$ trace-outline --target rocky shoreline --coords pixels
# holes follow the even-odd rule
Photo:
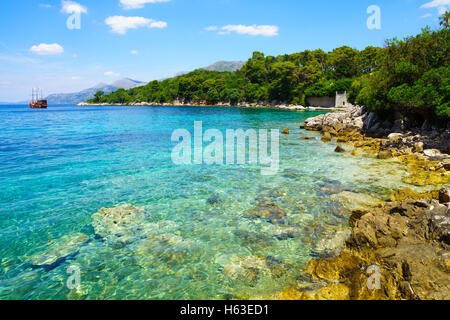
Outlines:
[[[210,104],[204,101],[195,103],[186,103],[179,101],[174,101],[170,103],[165,103],[143,102],[117,104],[101,103],[87,103],[85,102],[77,104],[77,106],[125,106],[148,107],[174,107],[172,106],[181,107],[230,107],[253,108],[263,108],[276,109],[298,111],[343,111],[347,109],[343,108],[314,107],[308,107],[296,105],[288,104],[272,104],[250,103],[246,103],[242,102],[237,104],[225,103]]]
[[[404,163],[409,175],[403,182],[418,186],[428,186],[435,189],[429,192],[417,193],[409,189],[398,190],[387,202],[369,209],[354,210],[350,218],[351,235],[340,254],[335,257],[311,260],[305,269],[309,281],[316,285],[303,285],[285,290],[277,295],[275,299],[311,300],[316,299],[351,300],[450,300],[450,187],[450,121],[446,128],[433,127],[425,121],[421,128],[409,128],[403,119],[398,119],[392,123],[379,121],[375,115],[360,107],[352,107],[341,113],[325,114],[306,120],[301,128],[323,133],[322,141],[337,144],[336,152],[355,154],[359,152],[382,159],[395,158]]]

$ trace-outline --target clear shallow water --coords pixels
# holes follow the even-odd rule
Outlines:
[[[31,110],[22,106],[0,106],[0,299],[228,299],[266,295],[300,282],[299,271],[313,257],[329,255],[336,251],[346,236],[349,206],[342,194],[383,198],[393,189],[404,186],[400,181],[404,173],[399,165],[374,159],[342,156],[333,152],[335,145],[299,138],[303,135],[318,135],[298,129],[303,120],[318,113],[236,108],[218,108],[52,107],[47,110]],[[280,173],[274,176],[261,176],[259,166],[230,166],[222,165],[174,166],[170,157],[172,149],[171,134],[177,128],[193,129],[193,122],[202,120],[204,128],[229,129],[291,129],[291,135],[280,137]],[[95,234],[92,215],[102,208],[109,208],[126,204],[141,207],[145,214],[127,245],[116,245]],[[245,218],[246,212],[262,201],[270,201],[288,213],[283,225],[266,220]],[[69,254],[50,267],[38,267],[32,263],[38,257],[68,243],[81,233],[89,239],[69,249]],[[73,264],[82,269],[80,290],[68,290],[66,269]],[[220,201],[214,205],[206,201],[212,197]]]

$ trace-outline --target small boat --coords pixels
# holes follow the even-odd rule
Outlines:
[[[32,93],[31,100],[29,103],[29,106],[33,109],[45,109],[48,107],[47,100],[43,99],[42,90],[38,89],[32,89]]]

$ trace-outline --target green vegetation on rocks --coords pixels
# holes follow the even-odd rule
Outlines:
[[[426,118],[450,119],[450,33],[447,13],[442,16],[441,29],[433,31],[427,28],[417,35],[401,40],[395,39],[387,40],[384,48],[368,47],[361,51],[344,46],[327,53],[320,49],[277,56],[266,56],[260,52],[254,52],[252,56],[241,69],[231,72],[222,72],[200,69],[177,77],[159,81],[153,81],[144,86],[128,90],[120,89],[105,95],[100,92],[89,103],[171,103],[176,101],[193,104],[200,103],[212,104],[225,103],[236,104],[240,102],[253,103],[280,103],[305,104],[308,97],[315,96],[334,96],[337,91],[347,91],[349,100],[353,103],[366,106],[370,111],[374,111],[385,117],[393,117],[397,112],[421,119]]]

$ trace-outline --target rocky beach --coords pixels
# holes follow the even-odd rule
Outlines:
[[[404,178],[404,182],[416,186],[426,186],[431,191],[420,193],[415,192],[408,188],[398,190],[385,202],[367,209],[357,209],[352,212],[349,222],[351,233],[339,255],[310,261],[304,270],[312,284],[308,286],[303,285],[285,290],[273,298],[279,299],[308,300],[312,299],[355,300],[446,300],[450,299],[450,158],[450,123],[445,127],[432,126],[427,120],[419,127],[410,124],[406,118],[400,116],[393,121],[380,121],[374,113],[368,112],[365,108],[353,107],[341,113],[323,114],[306,120],[301,128],[322,133],[322,141],[336,144],[336,151],[350,156],[361,153],[380,159],[394,159],[403,164],[409,175]],[[378,283],[371,282],[375,272],[379,273]]]

